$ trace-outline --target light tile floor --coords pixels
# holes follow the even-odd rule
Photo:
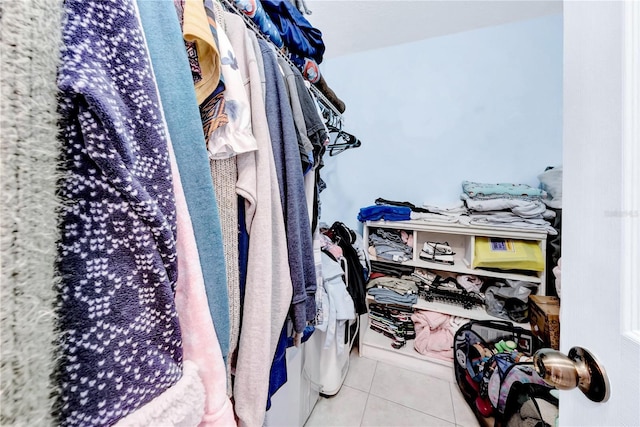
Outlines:
[[[393,427],[423,426],[454,427],[476,427],[480,425],[460,393],[456,384],[420,373],[396,367],[386,363],[359,357],[356,345],[350,356],[350,368],[341,390],[333,397],[320,397],[304,427],[366,427],[370,426]]]

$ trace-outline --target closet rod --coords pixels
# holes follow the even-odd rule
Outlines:
[[[242,18],[251,30],[259,37],[268,43],[272,47],[276,54],[288,63],[293,68],[297,69],[297,67],[284,52],[276,47],[262,32],[257,24],[241,10],[236,5],[232,0],[220,0],[223,5],[225,5],[228,10],[242,17]],[[342,128],[343,122],[343,116],[335,106],[314,85],[310,83],[309,88],[325,107],[331,110],[331,112]]]

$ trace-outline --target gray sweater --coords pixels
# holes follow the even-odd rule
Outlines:
[[[283,213],[265,110],[262,71],[262,57],[258,49],[256,36],[248,30],[239,16],[226,13],[225,18],[227,35],[232,44],[251,104],[252,130],[258,145],[258,151],[239,154],[237,159],[238,171],[237,191],[246,201],[246,227],[250,237],[249,243],[245,295],[234,382],[234,408],[241,426],[260,426],[264,421],[269,382],[269,373],[278,340],[287,315],[292,295],[292,284],[289,270]]]
[[[284,80],[279,70],[275,54],[266,42],[260,41],[262,50],[267,85],[265,102],[269,127],[285,222],[287,245],[289,253],[289,265],[293,287],[293,294],[291,314],[295,332],[302,332],[306,324],[307,296],[314,297],[317,286],[313,253],[312,233],[308,214],[301,162],[294,122]]]

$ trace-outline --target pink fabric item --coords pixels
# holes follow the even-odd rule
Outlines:
[[[204,385],[206,395],[205,400],[205,412],[199,426],[237,426],[231,402],[227,395],[226,369],[207,302],[204,283],[194,234],[172,146],[169,142],[169,150],[177,212],[177,240],[178,274],[175,299],[182,335],[184,360],[194,362],[198,368],[198,373]]]
[[[404,243],[408,246],[413,247],[413,233],[408,233],[407,231],[403,230],[401,230],[401,238]]]
[[[424,355],[444,360],[453,360],[453,353],[452,349],[454,336],[451,330],[450,323],[450,316],[446,314],[428,311],[415,311],[411,318],[415,325],[416,337],[414,341],[414,346],[415,350]]]
[[[319,236],[321,243],[322,249],[326,250],[331,253],[336,260],[337,260],[343,257],[343,252],[342,248],[333,242],[329,237],[324,234],[320,233]]]

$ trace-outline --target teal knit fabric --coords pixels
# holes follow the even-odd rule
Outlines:
[[[189,65],[178,18],[172,0],[137,0],[138,5],[166,120],[177,161],[181,179],[194,231],[210,309],[223,356],[226,360],[229,350],[229,310],[227,280],[218,207],[214,191],[202,125]]]

